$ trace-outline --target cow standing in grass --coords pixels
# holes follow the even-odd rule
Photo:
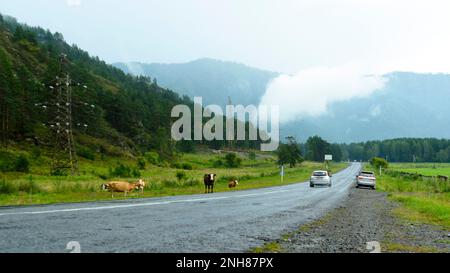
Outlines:
[[[213,190],[216,177],[216,174],[205,174],[204,177],[205,190],[205,194],[209,193],[213,193]]]
[[[238,180],[231,180],[228,185],[229,189],[236,188],[239,184]]]

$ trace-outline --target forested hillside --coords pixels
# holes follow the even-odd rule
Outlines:
[[[60,62],[59,58],[62,53],[66,54],[69,61],[67,68],[74,82],[81,83],[89,87],[83,96],[83,101],[96,106],[94,111],[82,117],[78,116],[82,111],[74,108],[75,119],[82,119],[90,127],[82,132],[77,130],[78,134],[82,133],[92,137],[104,139],[111,144],[117,145],[126,150],[156,148],[169,139],[170,111],[172,106],[181,103],[189,103],[189,99],[184,101],[175,93],[161,88],[144,77],[132,77],[94,57],[75,46],[69,46],[64,40],[62,34],[55,33],[39,28],[33,28],[16,23],[12,18],[6,17],[0,20],[0,112],[2,143],[6,144],[10,141],[20,141],[29,138],[39,143],[40,131],[45,130],[42,125],[46,118],[41,108],[34,104],[49,101],[53,95],[48,86],[52,84],[59,73]]]
[[[88,88],[74,88],[73,123],[82,126],[74,127],[75,138],[78,145],[95,152],[116,155],[132,155],[151,150],[155,150],[170,157],[176,145],[170,139],[170,127],[171,123],[170,112],[174,105],[185,104],[192,106],[192,101],[186,97],[182,98],[176,93],[161,87],[155,82],[146,77],[129,75],[116,68],[105,63],[97,57],[93,57],[75,45],[71,46],[65,42],[62,34],[17,23],[13,17],[0,16],[0,98],[1,142],[3,146],[13,143],[29,143],[36,146],[45,146],[49,131],[48,126],[44,126],[51,117],[43,106],[55,96],[53,89],[56,77],[61,75],[61,55],[66,54],[68,62],[63,69],[69,73],[73,82]],[[192,150],[194,144],[185,142],[178,145],[180,149]],[[241,147],[249,147],[256,143],[244,142],[237,144]],[[215,147],[221,147],[225,142],[208,143]],[[89,111],[78,105],[93,105]]]
[[[258,105],[262,96],[265,92],[268,83],[280,74],[275,72],[267,71],[232,62],[221,61],[213,59],[205,58],[186,63],[174,64],[164,64],[154,63],[150,64],[138,63],[119,63],[113,64],[117,67],[128,73],[135,75],[142,75],[156,78],[157,82],[162,86],[172,89],[180,94],[190,96],[188,97],[201,96],[206,104],[213,104],[224,105],[228,103],[228,96],[232,99],[232,104],[240,104],[247,105],[251,104]]]

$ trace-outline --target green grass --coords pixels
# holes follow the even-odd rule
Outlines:
[[[395,210],[395,213],[400,216],[414,222],[425,223],[441,226],[450,231],[450,201],[449,203],[450,194],[415,194],[395,194],[391,197],[395,200],[400,202],[406,208],[400,208]]]
[[[439,175],[450,176],[450,164],[448,163],[415,163],[417,164],[411,163],[396,163],[390,165],[390,169],[406,172],[413,173],[421,174],[427,176],[435,176]]]
[[[437,253],[440,251],[439,250],[433,247],[425,246],[413,246],[399,243],[389,242],[384,242],[382,245],[382,252],[393,253],[399,252],[402,253]]]
[[[377,176],[378,189],[389,193],[390,198],[399,202],[402,206],[395,210],[394,213],[404,219],[414,222],[430,224],[440,226],[447,230],[450,230],[450,182],[440,181],[436,179],[416,179],[406,178],[399,176],[395,176],[387,174]],[[414,168],[419,174],[430,175],[444,174],[450,164],[435,164],[439,167],[433,168],[434,164],[428,164],[416,164],[417,168]],[[399,170],[409,172],[409,164],[391,164],[390,168],[394,170]]]
[[[275,242],[269,242],[271,243],[267,243],[260,247],[257,247],[250,250],[249,252],[254,253],[280,253],[282,250],[281,246],[279,243]]]
[[[239,187],[233,190],[241,190],[290,184],[307,180],[313,170],[325,168],[322,163],[305,162],[295,168],[286,168],[285,177],[282,183],[278,172],[280,171],[272,154],[260,154],[256,160],[251,160],[243,156],[242,166],[238,168],[214,168],[213,162],[220,156],[208,153],[198,153],[196,154],[185,154],[177,159],[178,163],[188,163],[193,166],[192,170],[181,170],[186,173],[186,179],[180,181],[175,177],[179,169],[171,167],[169,163],[164,163],[157,165],[146,164],[146,168],[140,171],[140,178],[144,179],[148,185],[143,194],[134,193],[126,198],[156,197],[177,195],[200,194],[204,192],[203,177],[204,173],[217,173],[218,181],[214,187],[215,192],[229,191],[228,186],[228,179],[235,178],[239,180]],[[135,159],[122,157],[118,158],[110,157],[93,160],[81,159],[79,163],[80,169],[80,176],[49,176],[48,158],[43,157],[32,161],[30,174],[16,173],[0,173],[0,206],[13,205],[47,204],[56,203],[94,201],[111,199],[110,193],[100,191],[100,185],[110,180],[135,181],[139,178],[108,177],[109,171],[111,167],[121,163],[134,168],[137,164]],[[331,167],[332,171],[336,172],[346,167],[346,163],[334,163]],[[115,194],[116,199],[124,199],[123,194]],[[101,179],[107,176],[108,180]]]

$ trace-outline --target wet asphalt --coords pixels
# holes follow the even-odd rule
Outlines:
[[[91,203],[67,204],[26,207],[0,208],[0,252],[41,253],[60,253],[71,252],[65,248],[70,241],[78,242],[83,253],[137,252],[187,252],[230,253],[245,252],[254,247],[260,246],[268,241],[272,241],[306,223],[319,218],[345,200],[349,193],[349,189],[354,185],[354,178],[362,166],[356,162],[333,176],[333,187],[310,188],[308,183],[301,183],[284,186],[242,191],[234,191],[219,193],[129,200],[123,201],[107,201]]]

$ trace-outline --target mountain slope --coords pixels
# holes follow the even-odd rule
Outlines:
[[[203,97],[204,104],[212,104],[225,105],[228,101],[228,96],[230,96],[234,104],[241,104],[246,105],[253,104],[257,105],[264,92],[269,81],[278,75],[277,73],[249,67],[241,64],[210,59],[200,59],[188,63],[172,64],[115,63],[115,66],[128,73],[148,76],[157,80],[158,84],[182,94],[190,97],[199,96]]]
[[[397,72],[385,75],[388,81],[384,88],[367,97],[355,98],[330,105],[327,113],[317,117],[304,117],[298,120],[281,125],[283,136],[291,135],[302,141],[315,134],[320,135],[332,142],[347,142],[404,137],[427,137],[450,138],[450,111],[447,103],[450,99],[450,75],[440,74],[422,74],[402,72]],[[142,64],[136,63],[115,65],[125,71],[137,74],[142,74],[157,78],[158,83],[182,94],[202,96],[207,103],[225,104],[228,94],[232,99],[234,104],[258,104],[269,81],[278,74],[259,70],[254,70],[241,65],[205,59],[183,64]]]
[[[129,75],[80,49],[76,45],[70,46],[64,40],[62,34],[18,23],[14,18],[0,16],[0,146],[29,143],[28,148],[45,147],[46,150],[55,148],[55,140],[63,132],[70,132],[69,128],[73,128],[76,145],[88,153],[134,156],[150,151],[157,151],[161,159],[172,159],[177,151],[192,151],[197,145],[206,145],[218,149],[226,145],[228,141],[181,141],[176,143],[171,140],[171,111],[175,105],[183,104],[193,108],[193,102],[187,97],[180,97],[177,93],[161,87],[154,81],[147,77]],[[71,79],[73,94],[71,104],[57,99],[59,86],[66,84],[56,79],[64,79],[68,73]],[[235,146],[241,148],[259,148],[259,141],[236,141]],[[72,127],[64,109],[61,105],[72,105]],[[54,150],[64,150],[63,146]]]
[[[191,102],[182,99],[175,93],[162,88],[143,77],[138,78],[127,75],[120,70],[109,65],[75,46],[69,46],[64,40],[61,34],[17,23],[14,18],[0,16],[0,98],[1,144],[31,140],[38,144],[43,144],[42,139],[48,134],[49,128],[42,125],[47,123],[52,114],[37,105],[41,103],[48,103],[54,100],[55,95],[50,87],[55,85],[55,78],[66,72],[70,74],[74,83],[80,83],[88,87],[87,91],[81,91],[74,86],[73,117],[75,123],[88,123],[88,129],[75,127],[75,133],[79,142],[89,142],[92,149],[103,151],[107,149],[98,143],[109,143],[111,149],[115,148],[117,152],[156,149],[169,141],[170,111],[174,105]],[[60,60],[61,54],[67,55],[68,63],[63,65],[64,69],[60,69]],[[87,112],[80,105],[84,104],[96,106],[92,111]]]
[[[318,117],[306,117],[301,120],[283,125],[283,127],[288,134],[292,134],[300,139],[304,139],[313,134],[317,134],[335,142],[343,142],[362,141],[376,139],[386,139],[402,137],[427,137],[450,138],[450,109],[447,104],[450,99],[450,75],[440,74],[421,74],[401,72],[397,72],[384,76],[389,80],[384,89],[375,92],[370,96],[362,98],[356,98],[330,105],[328,113]]]

